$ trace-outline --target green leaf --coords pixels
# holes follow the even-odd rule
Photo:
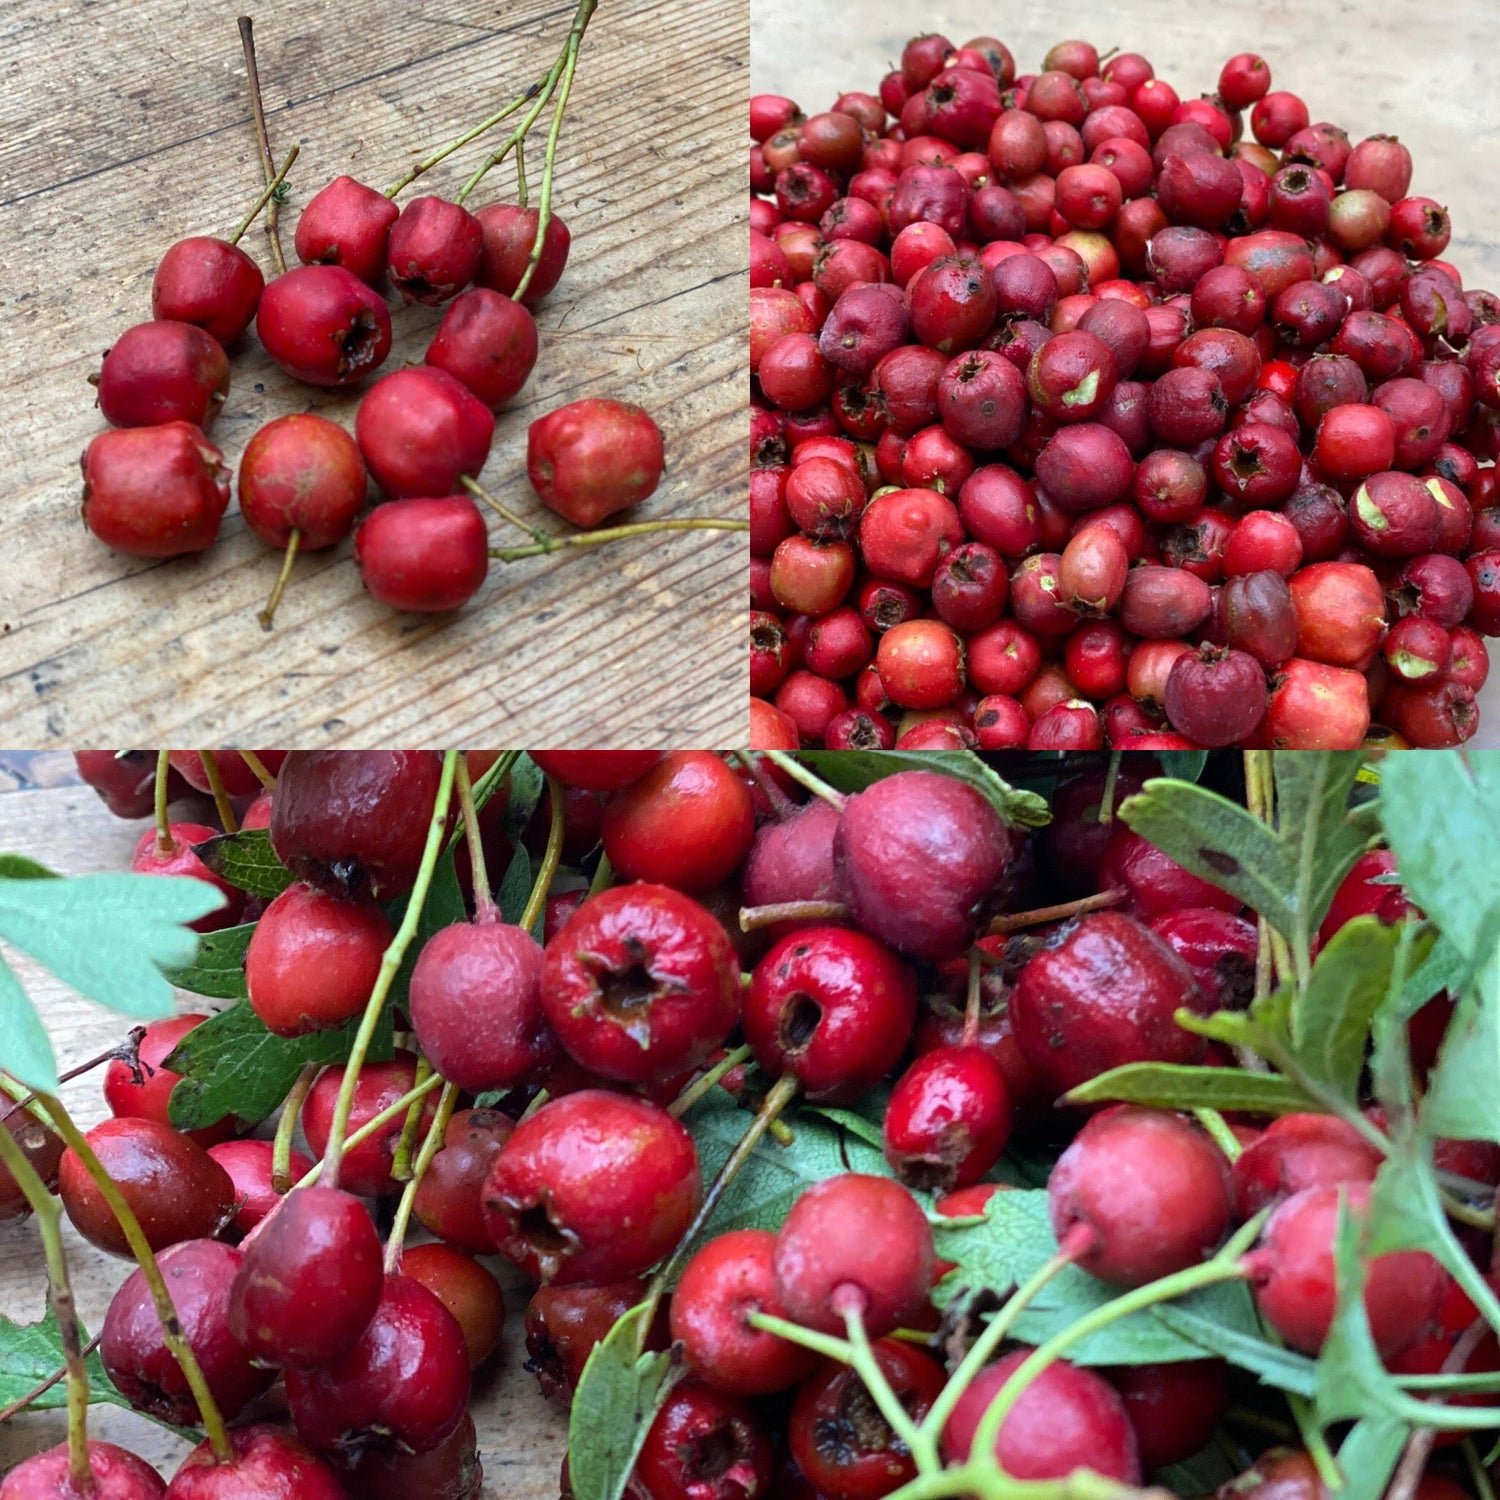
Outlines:
[[[1316,1390],[1316,1369],[1313,1361],[1305,1356],[1267,1341],[1257,1333],[1252,1334],[1211,1321],[1181,1305],[1168,1304],[1156,1307],[1152,1314],[1174,1332],[1195,1345],[1202,1353],[1217,1356],[1256,1375],[1263,1383],[1294,1394],[1311,1397]]]
[[[206,866],[226,882],[251,895],[266,899],[274,898],[294,883],[294,877],[279,861],[272,850],[268,829],[250,829],[231,834],[222,834],[193,846],[194,851]]]
[[[883,1150],[884,1142],[883,1132],[880,1126],[854,1110],[835,1106],[812,1106],[813,1112],[841,1126],[857,1138],[875,1149]]]
[[[55,1093],[59,1086],[56,1059],[48,1034],[34,1005],[12,969],[0,956],[0,1052],[6,1071],[26,1087],[38,1092]],[[7,1404],[0,1398],[0,1406]]]
[[[1392,1417],[1377,1415],[1359,1420],[1344,1438],[1337,1455],[1344,1482],[1335,1493],[1337,1500],[1381,1500],[1411,1433],[1408,1425]]]
[[[1151,1477],[1156,1484],[1165,1486],[1175,1494],[1186,1497],[1213,1496],[1223,1486],[1237,1477],[1240,1470],[1217,1445],[1212,1445],[1190,1459],[1156,1470]]]
[[[545,776],[529,754],[521,753],[509,772],[510,796],[506,809],[504,822],[505,830],[513,844],[519,845],[525,830],[539,804],[546,787]]]
[[[304,1063],[333,1064],[347,1060],[359,1018],[340,1028],[289,1039],[276,1036],[257,1017],[247,1001],[241,1001],[190,1031],[164,1064],[184,1077],[173,1089],[169,1105],[170,1121],[179,1129],[202,1128],[230,1116],[253,1122],[266,1118],[282,1104]],[[388,1009],[368,1053],[371,1061],[388,1061],[393,1054],[392,1031]]]
[[[1034,792],[1014,788],[970,751],[933,752],[909,751],[860,752],[846,751],[804,751],[797,758],[835,788],[853,793],[900,771],[919,769],[941,773],[966,783],[983,794],[1007,824],[1042,828],[1050,821],[1050,811],[1045,800]]]
[[[505,921],[512,924],[519,923],[532,888],[532,873],[530,855],[524,844],[517,844],[496,894],[496,900]]]
[[[681,1372],[674,1372],[670,1353],[651,1352],[635,1357],[639,1325],[649,1310],[644,1304],[628,1310],[590,1354],[577,1386],[569,1419],[568,1452],[569,1477],[576,1500],[621,1500],[649,1428]]]
[[[246,999],[245,954],[257,924],[249,923],[199,935],[196,954],[187,966],[163,971],[175,987],[200,995],[225,1000]]]
[[[1235,1068],[1147,1063],[1121,1065],[1071,1090],[1061,1102],[1078,1105],[1115,1100],[1183,1111],[1206,1106],[1222,1110],[1278,1115],[1306,1110],[1309,1097],[1292,1081],[1274,1073],[1252,1072]]]
[[[60,878],[55,871],[28,857],[13,853],[0,853],[0,879],[17,879]]]
[[[1365,810],[1350,810],[1350,799],[1362,762],[1361,752],[1275,752],[1274,757],[1278,836],[1295,859],[1297,878],[1288,885],[1312,934],[1320,926],[1341,881],[1366,847],[1370,834]]]
[[[1208,751],[1171,751],[1155,752],[1158,761],[1167,777],[1188,782],[1196,783],[1200,780],[1208,764]]]
[[[190,878],[107,872],[63,879],[0,880],[0,935],[84,996],[127,1016],[158,1019],[175,1011],[173,992],[161,969],[186,965],[194,953],[197,935],[185,925],[224,906],[224,895],[208,882]]]
[[[1500,1143],[1500,1094],[1494,1083],[1500,1076],[1500,983],[1493,976],[1486,980],[1483,999],[1468,993],[1460,1000],[1446,1030],[1436,1066],[1431,1075],[1421,1109],[1422,1126],[1433,1136],[1485,1140]]]

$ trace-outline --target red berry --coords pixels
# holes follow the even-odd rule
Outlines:
[[[503,1295],[494,1275],[473,1257],[439,1243],[424,1243],[404,1249],[400,1274],[420,1283],[442,1302],[460,1326],[471,1370],[484,1362],[497,1347],[503,1327],[505,1309]]]
[[[238,1236],[246,1236],[280,1204],[284,1195],[275,1191],[272,1181],[273,1169],[273,1143],[265,1140],[246,1139],[225,1141],[208,1147],[208,1155],[228,1173],[233,1185],[235,1208],[233,1226]],[[294,1184],[312,1170],[314,1163],[310,1157],[294,1149],[289,1155],[289,1178]]]
[[[774,1459],[770,1438],[762,1431],[756,1413],[747,1404],[689,1380],[673,1389],[646,1434],[627,1495],[633,1500],[734,1500],[763,1493],[771,1478]]]
[[[514,1128],[514,1121],[496,1110],[456,1110],[446,1128],[443,1145],[434,1157],[416,1192],[413,1213],[425,1228],[447,1242],[475,1254],[492,1254],[495,1245],[484,1221],[481,1199],[484,1183],[495,1158]]]
[[[644,408],[615,401],[592,398],[568,404],[534,421],[528,429],[527,471],[532,485],[543,504],[577,526],[590,527],[646,498],[657,488],[665,459],[661,431]]]
[[[1229,1404],[1228,1367],[1220,1360],[1206,1359],[1117,1367],[1108,1375],[1122,1399],[1136,1435],[1142,1471],[1146,1473],[1189,1459],[1209,1445]]]
[[[310,199],[298,219],[294,241],[297,255],[304,264],[330,264],[339,266],[373,286],[384,276],[390,230],[402,210],[386,195],[344,174],[330,182]]]
[[[1186,907],[1154,917],[1149,924],[1153,932],[1165,941],[1193,972],[1205,1011],[1247,1008],[1253,991],[1254,972],[1258,951],[1258,934],[1255,924],[1236,914],[1212,908]]]
[[[391,325],[389,313],[381,296],[341,265],[316,265],[292,269],[274,279],[263,291],[256,319],[257,334],[270,357],[294,378],[316,386],[339,387],[355,383],[382,365],[391,350]]]
[[[96,382],[99,408],[106,420],[116,427],[141,427],[180,421],[207,431],[227,397],[230,383],[229,363],[218,340],[191,323],[167,320],[138,324],[122,333],[105,356]]]
[[[63,1139],[33,1116],[28,1110],[9,1108],[0,1124],[8,1130],[33,1167],[50,1189],[56,1187],[60,1162],[64,1149]],[[29,1202],[8,1167],[0,1162],[0,1222],[24,1217],[31,1211]]]
[[[145,1028],[137,1050],[137,1067],[118,1057],[111,1061],[106,1071],[103,1088],[105,1099],[113,1115],[146,1118],[171,1127],[167,1104],[180,1075],[162,1066],[184,1036],[209,1018],[204,1014],[187,1014],[152,1023]],[[184,1133],[203,1147],[210,1147],[234,1135],[235,1123],[231,1117],[212,1125]]]
[[[1386,878],[1397,872],[1396,857],[1389,849],[1369,850],[1358,858],[1336,890],[1318,933],[1319,942],[1326,945],[1341,928],[1358,916],[1375,914],[1383,924],[1394,924],[1414,911],[1401,884],[1389,884]]]
[[[483,516],[467,495],[402,499],[379,506],[361,525],[355,535],[355,552],[364,585],[371,595],[392,609],[410,612],[439,613],[458,609],[478,592],[488,574],[488,535]]]
[[[887,1161],[906,1184],[921,1191],[947,1191],[974,1183],[994,1166],[1011,1134],[1011,1105],[1002,1068],[986,1050],[974,1045],[938,1047],[919,1056],[898,1079],[887,1106],[884,1124],[884,1148]]]
[[[106,431],[92,440],[82,456],[84,521],[96,537],[117,552],[144,557],[173,557],[204,550],[214,542],[229,498],[228,473],[221,451],[206,440],[201,431],[189,423],[175,421],[163,425]]]
[[[334,1453],[329,1457],[345,1477],[347,1491],[380,1496],[380,1500],[481,1500],[484,1473],[477,1449],[477,1434],[472,1416],[466,1413],[454,1431],[434,1448],[415,1454],[391,1440],[364,1448],[353,1454]]]
[[[354,433],[373,480],[390,499],[453,495],[458,489],[460,476],[478,476],[488,456],[494,431],[493,413],[454,376],[435,366],[414,366],[394,372],[378,381],[360,402]]]
[[[543,771],[554,776],[566,786],[597,792],[617,791],[641,778],[664,758],[664,751],[580,751],[546,750],[532,752],[532,758]]]
[[[0,1483],[0,1500],[160,1500],[167,1488],[155,1470],[139,1457],[113,1444],[93,1439],[88,1441],[89,1466],[96,1485],[87,1498],[71,1483],[69,1443],[65,1442],[26,1459],[11,1469]]]
[[[332,1469],[289,1434],[271,1425],[255,1425],[230,1431],[228,1435],[234,1456],[229,1463],[221,1463],[208,1442],[197,1446],[182,1463],[166,1491],[167,1500],[258,1500],[270,1496],[295,1496],[297,1500],[345,1500],[346,1492]]]
[[[217,837],[219,831],[205,825],[188,823],[169,824],[171,847],[165,851],[160,847],[155,829],[143,833],[137,844],[131,866],[132,872],[157,875],[190,876],[211,885],[225,896],[225,905],[191,924],[195,932],[211,932],[236,923],[245,899],[243,893],[215,874],[199,859],[192,846]]]
[[[460,205],[435,196],[420,196],[409,201],[390,228],[387,244],[387,270],[404,303],[419,302],[432,307],[449,300],[473,280],[478,270],[484,243],[484,229],[477,219]]]
[[[476,287],[461,293],[451,305],[426,352],[426,363],[454,376],[485,405],[494,411],[504,406],[522,389],[536,361],[538,346],[535,322],[523,306],[488,288]]]
[[[391,1168],[404,1117],[399,1115],[343,1156],[341,1184],[350,1192],[373,1198],[399,1189],[400,1185],[391,1178]],[[398,1050],[390,1063],[368,1063],[361,1069],[354,1091],[348,1129],[351,1134],[416,1086],[416,1064],[413,1054]],[[336,1106],[346,1069],[336,1065],[320,1072],[303,1105],[302,1124],[310,1148],[320,1158],[326,1153]],[[436,1108],[432,1095],[426,1100],[423,1119],[430,1120]]]
[[[367,474],[355,440],[338,424],[310,412],[279,417],[266,424],[250,439],[241,462],[238,488],[241,512],[252,531],[268,545],[285,549],[294,528],[301,532],[300,546],[307,551],[328,547],[347,536],[366,499]]]
[[[623,1314],[641,1303],[646,1291],[645,1282],[636,1277],[594,1285],[564,1286],[553,1284],[540,1286],[529,1301],[525,1317],[527,1368],[536,1376],[544,1395],[563,1406],[569,1406],[585,1365],[595,1346],[604,1339]],[[645,1348],[657,1350],[666,1348],[670,1341],[663,1309],[659,1311],[647,1336]]]
[[[539,217],[537,209],[507,204],[491,204],[476,213],[483,232],[483,251],[476,279],[479,284],[513,298],[534,248]],[[528,306],[535,305],[555,287],[565,267],[571,238],[564,222],[554,214],[549,220],[536,270],[519,300]]]
[[[168,247],[152,279],[152,317],[195,324],[227,347],[235,343],[253,321],[264,285],[263,272],[242,248],[215,237],[189,237]]]
[[[1241,1153],[1230,1170],[1230,1185],[1236,1217],[1244,1222],[1260,1211],[1308,1188],[1372,1182],[1384,1156],[1351,1125],[1333,1116],[1312,1114],[1289,1114],[1273,1120]]]

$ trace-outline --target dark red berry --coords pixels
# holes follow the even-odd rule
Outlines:
[[[420,1283],[449,1310],[462,1331],[470,1369],[477,1368],[496,1350],[503,1327],[505,1311],[503,1293],[494,1275],[475,1258],[441,1243],[425,1243],[404,1248],[400,1274]]]
[[[663,437],[652,417],[639,406],[591,397],[562,407],[534,421],[528,429],[527,473],[542,503],[577,526],[591,527],[648,497],[659,483],[664,463]]]
[[[129,556],[173,557],[204,550],[214,542],[229,498],[229,474],[220,451],[196,427],[183,421],[161,425],[105,431],[91,441],[82,456],[83,487],[82,508],[85,524],[102,543]]]
[[[264,1140],[245,1139],[225,1141],[208,1147],[208,1155],[228,1173],[233,1185],[235,1208],[233,1227],[238,1238],[247,1235],[279,1205],[285,1195],[276,1191],[273,1182],[273,1142]],[[295,1184],[314,1167],[312,1159],[299,1150],[290,1151],[288,1167],[290,1181]]]
[[[1121,1397],[1136,1434],[1142,1471],[1147,1473],[1187,1460],[1208,1446],[1229,1404],[1228,1367],[1220,1360],[1206,1359],[1119,1367],[1109,1372],[1109,1377]]]
[[[538,343],[535,322],[525,307],[488,288],[476,287],[460,293],[446,314],[425,354],[426,363],[450,373],[492,411],[503,407],[522,389],[537,359]]]
[[[96,381],[100,413],[115,427],[139,427],[182,421],[208,431],[228,395],[230,380],[229,363],[220,342],[200,328],[188,322],[159,320],[133,326],[120,335],[105,356]]]
[[[496,1110],[456,1110],[447,1125],[443,1143],[418,1186],[414,1204],[415,1217],[430,1232],[449,1243],[476,1254],[492,1254],[495,1245],[485,1223],[482,1206],[483,1187],[492,1163],[514,1128],[514,1121]]]
[[[38,1174],[50,1189],[56,1186],[64,1145],[62,1139],[27,1110],[9,1107],[2,1122]],[[8,1167],[0,1162],[0,1222],[23,1217],[31,1211],[29,1202]]]
[[[627,1495],[633,1500],[736,1500],[766,1492],[774,1462],[773,1447],[751,1406],[690,1380],[673,1389],[647,1432]]]
[[[993,1167],[1009,1138],[1012,1112],[1005,1077],[998,1062],[978,1045],[938,1047],[919,1056],[898,1079],[887,1106],[883,1130],[885,1157],[900,1178],[914,1189],[946,1192],[975,1182]]]
[[[1236,1217],[1244,1222],[1264,1208],[1308,1188],[1372,1182],[1384,1156],[1351,1125],[1333,1116],[1295,1113],[1276,1118],[1241,1153],[1230,1170],[1230,1185]]]
[[[647,1285],[637,1277],[593,1285],[564,1286],[549,1283],[538,1288],[527,1305],[525,1318],[527,1367],[537,1378],[544,1395],[563,1406],[569,1406],[589,1355],[625,1313],[642,1302]],[[664,1310],[660,1310],[645,1340],[646,1349],[665,1349],[670,1341]]]
[[[476,216],[483,230],[483,250],[476,278],[478,284],[513,298],[535,246],[539,210],[510,204],[493,204],[479,210]],[[555,287],[565,267],[571,238],[565,223],[555,214],[549,219],[536,269],[520,300],[529,307],[540,301]]]
[[[480,265],[485,232],[478,220],[460,205],[435,196],[423,196],[409,200],[390,229],[387,244],[387,267],[392,281],[406,303],[418,302],[435,307],[449,300],[473,280]]]
[[[355,383],[378,368],[389,354],[392,334],[390,316],[382,297],[357,277],[338,265],[313,265],[293,269],[275,278],[262,293],[256,318],[257,333],[268,354],[292,377],[316,386],[339,387]]]
[[[348,1127],[350,1134],[398,1101],[416,1085],[416,1062],[413,1053],[398,1050],[390,1063],[367,1063],[361,1070],[355,1086]],[[351,1192],[374,1198],[400,1189],[391,1176],[391,1168],[404,1117],[399,1115],[343,1156],[341,1185]],[[346,1069],[338,1064],[321,1072],[307,1095],[302,1114],[302,1126],[311,1150],[320,1157],[326,1152],[338,1099]],[[429,1121],[436,1109],[433,1096],[427,1098],[422,1118]]]
[[[167,1500],[259,1500],[268,1496],[295,1496],[297,1500],[345,1500],[346,1492],[332,1468],[291,1435],[271,1425],[255,1425],[230,1431],[228,1435],[234,1456],[231,1462],[221,1463],[208,1442],[199,1445],[182,1463],[166,1491]]]

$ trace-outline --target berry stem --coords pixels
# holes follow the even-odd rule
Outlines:
[[[708,1069],[684,1088],[674,1101],[668,1106],[668,1113],[675,1118],[680,1118],[713,1089],[733,1069],[748,1061],[753,1054],[753,1049],[746,1043],[729,1051]]]
[[[549,890],[560,863],[565,831],[565,795],[561,783],[549,773],[546,778],[551,814],[547,843],[540,866],[518,924],[524,931],[532,932],[543,915]]]
[[[416,934],[444,836],[460,752],[451,749],[445,753],[440,781],[420,867],[400,926],[382,958],[382,964],[355,1037],[338,1096],[324,1160],[326,1186],[337,1187],[345,1144],[344,1140],[359,1075],[386,1000],[407,949]]]
[[[272,591],[265,606],[257,616],[263,631],[271,632],[274,616],[289,582],[301,542],[302,534],[300,528],[294,527],[290,530],[282,564]]]
[[[193,1395],[212,1451],[221,1462],[229,1462],[233,1456],[222,1418],[192,1348],[183,1334],[175,1307],[153,1251],[131,1207],[103,1167],[89,1143],[55,1095],[41,1095],[40,1100],[52,1125],[75,1153],[116,1218],[150,1290],[168,1349],[174,1356]]]
[[[320,1069],[320,1064],[310,1062],[303,1066],[285,1100],[273,1139],[272,1190],[283,1195],[290,1190],[290,1152],[297,1121],[308,1093]]]
[[[982,1005],[983,951],[976,945],[971,946],[968,955],[968,968],[964,1023],[961,1038],[962,1046],[969,1047],[975,1045],[978,1036]]]
[[[1225,1121],[1223,1115],[1216,1109],[1205,1107],[1197,1107],[1192,1111],[1195,1117],[1231,1163],[1237,1160],[1243,1148]]]
[[[544,1086],[538,1090],[525,1107],[517,1121],[518,1125],[530,1118],[548,1102],[551,1096]]]
[[[914,1453],[918,1437],[918,1429],[880,1369],[866,1331],[861,1310],[857,1305],[848,1305],[842,1309],[851,1355],[850,1364],[894,1434]]]
[[[171,769],[168,750],[158,750],[156,777],[154,785],[154,807],[156,826],[155,848],[159,856],[165,857],[173,851],[174,843],[170,828],[168,809],[168,791]]]
[[[804,900],[769,904],[758,907],[740,908],[739,919],[741,930],[747,932],[785,921],[842,922],[847,916],[847,910],[842,903],[824,900]]]
[[[600,853],[599,861],[588,889],[586,899],[591,898],[610,888],[613,882],[614,874],[612,863],[606,854]]]
[[[482,811],[501,784],[507,780],[522,751],[504,751],[471,788],[476,811]]]
[[[213,753],[201,749],[198,753],[223,830],[227,835],[238,832],[238,825]]]
[[[109,1049],[86,1061],[62,1073],[59,1078],[59,1083],[66,1083],[105,1063],[116,1060],[124,1061],[135,1071],[140,1071],[139,1045],[145,1034],[145,1027],[134,1027],[128,1035],[125,1043]],[[34,1091],[8,1102],[0,1114],[0,1123],[20,1109],[24,1109],[37,1100],[38,1094]]]
[[[476,917],[489,916],[495,909],[484,853],[479,818],[465,757],[461,757],[456,770],[455,783],[462,816],[464,835],[469,856],[476,913]]]
[[[524,138],[517,142],[515,149],[516,174],[517,182],[517,204],[522,208],[527,207],[529,194],[525,166],[525,143]]]
[[[412,1148],[420,1122],[422,1107],[421,1101],[413,1101],[409,1107],[394,1151],[391,1172],[393,1180],[405,1183],[410,1179],[412,1172]],[[428,1058],[419,1051],[414,1072],[414,1082],[420,1084],[433,1074],[433,1069]]]
[[[986,936],[1005,935],[1031,927],[1069,919],[1116,906],[1125,900],[1124,890],[1112,889],[1070,902],[997,917],[992,920],[986,929]]]
[[[550,549],[554,539],[538,528],[533,526],[467,475],[461,475],[460,482],[471,495],[487,505],[505,520],[532,537],[537,544]]]
[[[252,773],[265,789],[274,789],[275,783],[275,778],[258,755],[252,751],[242,750],[238,752],[241,758]]]
[[[813,773],[787,752],[774,750],[760,752],[768,758],[788,776],[841,811],[845,804],[845,796]]]
[[[386,1274],[395,1274],[399,1269],[404,1242],[409,1225],[417,1190],[433,1159],[442,1145],[446,1130],[458,1098],[458,1088],[449,1083],[444,1085],[433,1120],[428,1130],[397,1207],[387,1242],[385,1264]]]
[[[439,1075],[433,1074],[376,1115],[356,1130],[350,1133],[345,1143],[345,1152],[356,1147],[374,1135],[392,1120],[406,1112],[412,1105],[440,1086],[444,1081]],[[298,1188],[311,1186],[322,1177],[324,1163],[318,1162],[294,1186]]]
[[[70,1485],[81,1495],[95,1494],[96,1486],[89,1456],[87,1428],[89,1382],[69,1273],[60,1230],[62,1211],[59,1201],[54,1198],[9,1129],[0,1126],[0,1158],[32,1208],[43,1244],[52,1309],[57,1321],[64,1352],[67,1387],[67,1429]]]
[[[279,205],[274,194],[285,174],[285,166],[279,178],[275,178],[258,72],[253,33],[253,20],[248,16],[240,16],[237,21],[242,43],[256,137],[264,175],[267,181],[266,199],[269,203],[266,226],[272,257],[278,274],[285,274],[286,265],[279,235]],[[296,153],[295,146],[286,163],[288,168]]]
[[[740,751],[735,753],[735,757],[767,798],[778,821],[783,821],[797,811],[797,807],[761,764],[758,756],[755,752]]]
[[[661,532],[695,530],[716,530],[742,532],[750,530],[748,521],[707,518],[686,518],[633,523],[559,538],[548,538],[543,542],[524,547],[490,549],[489,556],[493,559],[508,562],[529,558],[572,547],[587,547],[636,536]]]
[[[280,170],[268,184],[230,238],[229,243],[237,244],[262,210],[269,203],[274,214],[276,203],[276,195],[301,149],[295,143],[289,151]],[[285,272],[286,266],[279,252],[279,240],[273,240],[274,254],[280,272]]]

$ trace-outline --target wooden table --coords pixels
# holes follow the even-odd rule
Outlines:
[[[670,745],[744,742],[747,720],[743,533],[689,532],[493,567],[484,591],[455,617],[397,616],[363,594],[348,544],[304,558],[270,636],[255,621],[280,564],[231,512],[216,547],[197,557],[157,563],[107,552],[80,525],[78,454],[102,425],[86,380],[115,336],[150,315],[150,279],[165,247],[186,234],[228,234],[262,186],[235,15],[254,14],[273,153],[302,143],[283,217],[287,254],[300,205],[342,171],[386,187],[414,157],[457,136],[544,73],[560,47],[575,9],[564,0],[97,0],[10,0],[0,11],[0,206],[0,348],[9,400],[0,440],[5,529],[0,559],[0,717],[13,743],[75,745],[274,742],[307,746],[432,743],[462,739],[514,744]],[[635,517],[744,516],[745,243],[742,152],[747,51],[745,8],[709,0],[604,0],[586,38],[559,155],[556,202],[574,237],[565,279],[538,312],[542,352],[530,384],[500,421],[484,484],[523,513],[560,532],[524,479],[525,428],[539,414],[582,396],[615,396],[648,406],[667,435],[668,475]],[[269,363],[251,334],[235,360],[230,401],[210,434],[235,465],[250,435],[273,414],[308,408],[351,424],[358,397],[300,387]],[[422,308],[400,311],[390,369],[421,358],[438,314]],[[487,136],[423,180],[426,191],[454,194],[491,144]],[[508,164],[482,186],[475,204],[514,196]],[[266,237],[257,225],[245,244],[268,270]],[[543,134],[532,134],[532,191],[540,174]],[[495,545],[526,541],[493,517]]]
[[[1257,51],[1271,63],[1274,87],[1292,90],[1308,100],[1313,120],[1333,119],[1358,139],[1378,132],[1397,134],[1413,151],[1416,163],[1413,190],[1452,207],[1456,228],[1448,256],[1465,274],[1467,285],[1500,289],[1500,177],[1491,166],[1500,156],[1500,119],[1490,78],[1495,8],[1491,0],[1461,0],[1436,8],[1427,0],[1342,0],[1337,6],[1266,0],[1250,5],[1164,4],[1154,0],[1080,0],[1064,8],[938,3],[916,9],[900,0],[861,0],[856,8],[829,0],[754,0],[752,20],[752,89],[795,97],[809,113],[824,108],[846,90],[874,91],[914,30],[940,32],[958,45],[977,34],[998,34],[1012,48],[1022,72],[1035,71],[1051,44],[1067,37],[1087,37],[1100,47],[1142,52],[1185,99],[1214,89],[1222,62],[1240,51]],[[1484,721],[1474,745],[1500,746],[1500,642],[1491,643],[1496,673],[1481,699]]]
[[[507,1287],[507,1322],[502,1348],[475,1380],[473,1407],[486,1474],[485,1500],[555,1500],[566,1431],[566,1417],[542,1399],[535,1379],[523,1369],[522,1316],[529,1289],[499,1258],[489,1261]],[[145,823],[124,822],[111,816],[88,787],[50,787],[0,792],[0,851],[30,854],[66,874],[125,869]],[[129,1023],[70,992],[22,959],[15,964],[29,992],[38,1000],[63,1068],[101,1053],[124,1035]],[[29,1220],[0,1223],[0,1313],[24,1324],[38,1320],[44,1311],[45,1280],[36,1228]],[[80,1315],[91,1334],[98,1331],[111,1297],[129,1269],[125,1262],[101,1253],[82,1240],[65,1220],[63,1227]],[[115,1406],[99,1405],[90,1409],[90,1433],[129,1446],[169,1476],[189,1447],[147,1419]],[[25,1413],[0,1427],[0,1475],[25,1456],[65,1439],[65,1415],[60,1411]],[[63,1087],[63,1100],[82,1126],[88,1127],[108,1114],[101,1095],[101,1074],[98,1070]],[[20,767],[30,780],[60,780],[67,767],[44,759]]]

